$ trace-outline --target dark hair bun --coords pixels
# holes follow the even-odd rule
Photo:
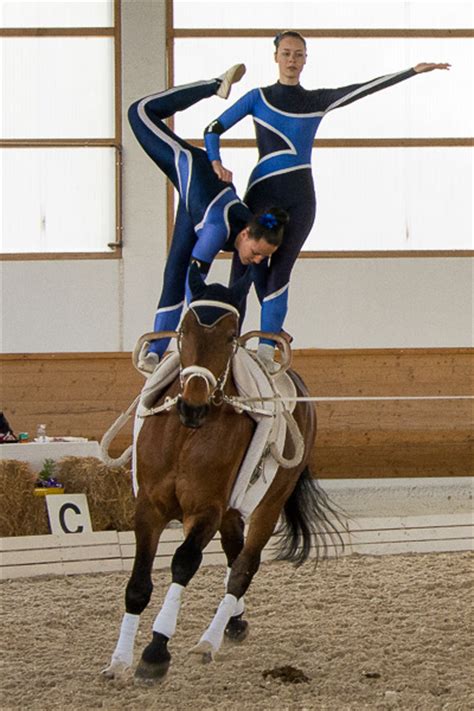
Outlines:
[[[288,213],[284,209],[277,207],[271,207],[267,212],[275,217],[278,222],[279,226],[286,226],[288,223],[290,218]]]

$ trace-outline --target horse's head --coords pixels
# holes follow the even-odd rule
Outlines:
[[[230,288],[217,284],[206,285],[196,265],[192,265],[189,274],[189,283],[192,295],[192,299],[188,310],[182,321],[179,337],[179,346],[181,361],[181,371],[180,375],[182,392],[177,405],[181,421],[185,426],[197,428],[202,425],[209,411],[211,404],[219,404],[222,393],[228,378],[239,331],[239,306],[248,292],[251,282],[250,273]]]

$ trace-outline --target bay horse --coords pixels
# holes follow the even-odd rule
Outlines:
[[[109,666],[102,672],[108,679],[120,674],[133,665],[133,649],[140,615],[150,601],[153,588],[151,572],[161,533],[170,521],[177,519],[183,524],[184,542],[175,550],[171,565],[172,581],[160,611],[154,622],[152,639],[143,651],[134,676],[146,683],[152,683],[166,676],[171,660],[168,644],[175,630],[183,592],[200,565],[204,549],[218,531],[228,566],[226,592],[210,625],[193,651],[204,661],[212,661],[223,640],[243,641],[248,631],[248,623],[244,618],[244,595],[259,567],[263,550],[281,517],[277,558],[300,565],[308,558],[314,544],[316,557],[327,550],[326,537],[340,536],[336,524],[339,519],[336,511],[309,472],[308,463],[316,431],[315,409],[312,402],[298,402],[293,414],[304,441],[304,449],[300,462],[291,468],[279,468],[269,488],[249,518],[246,536],[242,517],[237,509],[229,507],[229,499],[242,461],[254,433],[256,423],[244,412],[239,412],[224,398],[238,394],[232,374],[231,363],[235,350],[245,344],[246,336],[239,337],[239,305],[252,282],[245,278],[229,289],[218,284],[206,285],[197,269],[192,268],[189,276],[192,298],[177,335],[181,374],[160,394],[159,404],[169,397],[176,406],[144,419],[137,438],[135,469],[138,485],[135,524],[136,552],[132,572],[125,592],[125,609],[118,641]],[[301,379],[294,371],[288,371],[299,396],[309,395]],[[293,445],[287,435],[283,456],[290,456]],[[153,337],[171,336],[170,332],[161,332]]]

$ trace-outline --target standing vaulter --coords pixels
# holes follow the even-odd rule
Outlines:
[[[365,82],[334,89],[305,90],[298,81],[307,59],[306,40],[298,32],[284,31],[274,39],[275,51],[274,57],[279,69],[279,80],[271,86],[251,90],[208,126],[205,131],[205,143],[209,158],[219,178],[231,182],[233,174],[222,165],[219,152],[220,135],[249,114],[253,117],[255,128],[259,159],[250,176],[244,201],[254,213],[269,204],[278,204],[288,212],[290,219],[284,242],[269,264],[267,259],[254,269],[254,280],[259,299],[262,304],[261,327],[263,331],[279,333],[282,328],[287,311],[290,274],[299,253],[313,225],[316,211],[316,201],[311,166],[311,154],[315,135],[322,119],[329,112],[419,74],[437,69],[449,69],[450,65],[421,63],[412,68]],[[259,356],[271,366],[274,347],[270,341],[259,346]],[[234,257],[231,278],[232,283],[239,278],[246,267]]]
[[[172,241],[165,268],[163,286],[154,322],[154,331],[173,330],[178,326],[187,291],[187,277],[190,263],[195,262],[203,274],[207,274],[214,259],[220,250],[233,251],[242,265],[255,265],[272,256],[282,242],[284,227],[289,219],[287,213],[279,208],[265,206],[256,217],[238,197],[232,185],[220,180],[213,169],[205,151],[191,145],[175,134],[165,123],[165,119],[205,98],[216,95],[227,99],[232,85],[245,74],[245,65],[239,64],[232,67],[219,78],[176,87],[141,99],[131,105],[128,116],[132,130],[145,151],[171,181],[179,193],[179,203]],[[142,369],[152,372],[170,341],[161,339],[152,342],[148,351],[140,354],[139,364]]]

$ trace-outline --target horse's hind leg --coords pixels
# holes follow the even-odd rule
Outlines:
[[[227,572],[225,580],[225,585],[226,591],[231,571],[231,567],[243,548],[244,542],[244,523],[238,511],[231,509],[227,511],[220,528],[221,538],[221,544],[227,560]],[[248,635],[248,622],[242,618],[245,609],[244,600],[242,596],[237,602],[236,608],[225,629],[225,634],[226,638],[234,642],[242,642]]]
[[[276,508],[274,505],[265,505],[261,504],[252,516],[247,536],[242,549],[232,565],[227,587],[227,591],[211,623],[202,636],[198,644],[192,651],[201,654],[204,662],[213,658],[220,648],[227,626],[238,609],[238,603],[243,597],[260,565],[261,552],[271,536],[279,516],[280,507]]]
[[[139,495],[135,519],[135,528],[136,548],[134,564],[130,578],[127,585],[125,596],[125,613],[123,617],[118,641],[109,666],[101,672],[107,678],[113,678],[130,668],[133,662],[133,655],[135,638],[137,633],[140,615],[149,603],[153,588],[151,573],[152,567],[160,536],[167,522],[164,518],[160,517],[155,508],[147,498]]]

